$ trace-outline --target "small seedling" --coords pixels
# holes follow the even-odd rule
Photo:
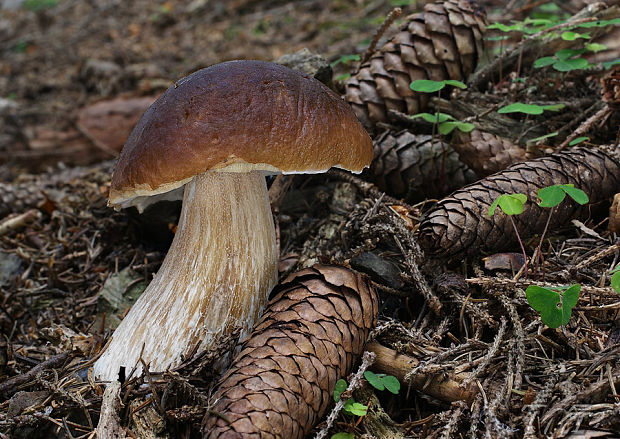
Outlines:
[[[543,264],[541,248],[553,213],[553,209],[561,203],[567,195],[579,204],[583,205],[589,202],[589,199],[586,193],[580,189],[575,188],[573,184],[558,184],[542,188],[538,192],[538,197],[541,201],[537,204],[541,207],[551,208],[537,249],[536,266],[538,266],[539,260],[541,265]],[[544,271],[543,273],[543,281],[544,279]]]
[[[550,288],[546,288],[534,285],[530,285],[526,290],[526,297],[528,302],[532,308],[540,313],[542,322],[551,328],[556,328],[569,322],[571,316],[572,310],[578,301],[581,286],[578,283],[566,288],[558,287]]]
[[[344,403],[343,412],[350,415],[357,416],[365,416],[367,413],[368,406],[355,402],[354,398],[351,397]],[[344,379],[341,379],[336,382],[333,395],[335,403],[339,401],[342,394],[347,388],[348,384]]]
[[[368,382],[370,384],[376,389],[380,391],[387,390],[394,394],[398,394],[400,387],[400,383],[396,377],[390,375],[382,374],[376,374],[370,371],[364,372],[364,376]]]
[[[591,66],[587,60],[578,56],[586,52],[586,49],[562,49],[555,53],[555,55],[551,57],[543,57],[536,60],[534,64],[534,68],[542,68],[551,65],[556,71],[565,72],[587,68]]]
[[[463,132],[471,132],[475,127],[473,124],[456,120],[450,115],[443,113],[437,113],[433,114],[427,113],[419,113],[410,117],[412,118],[421,118],[426,121],[437,125],[439,133],[446,136],[456,128]]]
[[[488,215],[492,217],[498,207],[509,217],[522,251],[525,266],[524,271],[526,279],[527,277],[527,257],[524,246],[521,239],[517,228],[512,217],[514,215],[518,215],[522,213],[524,209],[524,204],[527,200],[527,196],[525,194],[518,193],[514,194],[504,194],[495,199],[489,209]]]

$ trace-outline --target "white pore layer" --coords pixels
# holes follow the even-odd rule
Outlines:
[[[246,333],[251,328],[266,304],[268,295],[277,282],[277,260],[275,234],[265,181],[262,172],[254,171],[246,174],[210,172],[197,176],[187,184],[177,232],[167,255],[158,273],[115,331],[109,346],[94,365],[95,376],[102,380],[117,380],[120,366],[125,366],[127,375],[136,367],[136,375],[141,373],[140,355],[151,371],[160,372],[176,366],[192,352],[208,349],[222,335],[240,326]]]

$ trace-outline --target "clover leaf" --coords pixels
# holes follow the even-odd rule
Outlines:
[[[526,297],[528,302],[532,308],[540,313],[542,321],[550,328],[556,328],[569,322],[571,316],[572,310],[578,301],[581,285],[575,284],[566,289],[561,293],[552,289],[531,285],[526,290]]]

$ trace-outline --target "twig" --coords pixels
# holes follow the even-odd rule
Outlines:
[[[583,134],[589,130],[595,123],[604,117],[612,111],[607,104],[602,109],[586,120],[570,135],[566,138],[562,144],[555,151],[560,151],[566,148],[572,140]]]
[[[358,388],[362,381],[363,374],[374,361],[376,357],[374,353],[366,351],[362,357],[362,362],[353,378],[351,380],[346,390],[347,392],[351,392],[357,388]],[[340,399],[327,417],[326,424],[315,436],[314,439],[321,439],[325,438],[329,430],[332,426],[345,404],[344,399]]]
[[[7,218],[0,222],[0,236],[5,234],[12,230],[17,229],[25,225],[31,221],[37,219],[41,217],[41,212],[35,209],[31,209],[19,215]]]
[[[361,66],[363,64],[372,56],[380,39],[396,19],[403,13],[402,8],[398,7],[393,9],[387,16],[385,20],[375,34],[369,46],[363,55],[359,65]]]
[[[0,383],[0,398],[3,398],[10,393],[17,387],[27,382],[31,381],[41,372],[51,368],[55,368],[61,365],[66,361],[74,356],[77,353],[73,351],[65,351],[44,361],[23,374],[9,379],[2,383]]]

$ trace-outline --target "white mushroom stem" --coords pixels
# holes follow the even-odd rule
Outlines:
[[[95,377],[104,380],[117,380],[120,366],[125,366],[128,375],[135,366],[137,374],[141,372],[140,355],[151,371],[160,372],[176,366],[195,349],[199,351],[209,349],[220,336],[240,326],[245,333],[251,328],[266,304],[269,293],[277,281],[277,260],[275,234],[265,180],[261,172],[253,171],[248,173],[208,172],[196,177],[186,185],[182,210],[176,235],[158,273],[115,331],[107,348],[94,365]]]

